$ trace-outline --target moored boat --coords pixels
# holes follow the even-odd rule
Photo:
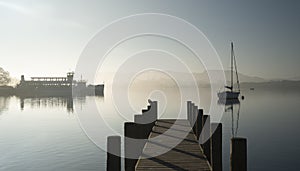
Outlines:
[[[231,42],[231,69],[230,74],[231,78],[231,82],[230,86],[225,86],[225,90],[220,92],[218,92],[218,95],[219,99],[238,99],[240,94],[240,86],[238,76],[236,61],[235,55],[234,53],[233,42]],[[237,82],[237,87],[235,90],[234,87],[233,79],[234,71],[235,69],[235,73]]]

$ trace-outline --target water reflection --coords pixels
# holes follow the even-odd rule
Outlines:
[[[74,109],[73,104],[73,98],[69,96],[63,96],[61,97],[19,97],[20,99],[20,106],[21,110],[25,110],[23,109],[27,107],[25,106],[31,106],[29,107],[33,109],[38,108],[59,108],[63,107],[67,109],[67,112],[72,113],[73,113]]]
[[[23,97],[11,96],[0,96],[0,115],[4,112],[9,110],[10,103],[11,99],[15,99],[16,98],[18,103],[19,103],[20,110],[22,111],[27,108],[33,109],[52,108],[66,108],[68,113],[73,113],[74,111],[74,102],[77,105],[82,106],[79,108],[83,109],[82,108],[86,102],[86,96],[77,97],[67,96],[51,96],[53,97],[45,96],[27,97],[21,96]],[[102,101],[103,103],[103,97],[95,97],[97,101]]]
[[[219,99],[218,102],[219,105],[225,105],[225,113],[230,113],[231,115],[231,124],[232,138],[237,137],[238,131],[240,114],[241,104],[239,100],[240,99]]]
[[[9,102],[9,97],[5,96],[4,97],[0,97],[0,116],[3,112],[8,110]]]

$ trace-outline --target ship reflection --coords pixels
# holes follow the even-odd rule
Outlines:
[[[9,110],[8,109],[9,103],[9,97],[3,96],[5,97],[0,96],[0,115],[5,111]]]
[[[25,110],[23,109],[27,107],[25,106],[30,106],[30,108],[66,108],[68,113],[73,113],[74,109],[73,104],[73,98],[69,96],[62,96],[60,97],[57,96],[53,97],[19,97],[20,99],[20,106],[21,110]]]
[[[239,99],[224,99],[219,99],[218,102],[219,105],[225,105],[225,113],[230,113],[231,115],[232,133],[232,138],[237,137],[238,131],[239,124],[238,126],[238,124],[240,116],[241,103],[240,103]]]

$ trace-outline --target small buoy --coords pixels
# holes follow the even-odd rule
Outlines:
[[[244,100],[244,96],[241,96],[242,100]]]

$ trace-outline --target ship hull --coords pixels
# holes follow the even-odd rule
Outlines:
[[[239,97],[240,92],[233,92],[229,91],[225,91],[223,92],[219,92],[218,95],[219,99],[238,99]]]
[[[83,96],[104,96],[104,84],[99,84],[101,85],[91,85],[87,87],[73,87],[73,96],[80,96],[78,97]]]
[[[96,85],[95,88],[95,95],[98,96],[104,96],[104,84],[98,84],[100,85]]]
[[[18,96],[72,96],[72,88],[70,87],[46,87],[48,88],[42,87],[18,87],[17,89],[16,87],[15,94]]]

